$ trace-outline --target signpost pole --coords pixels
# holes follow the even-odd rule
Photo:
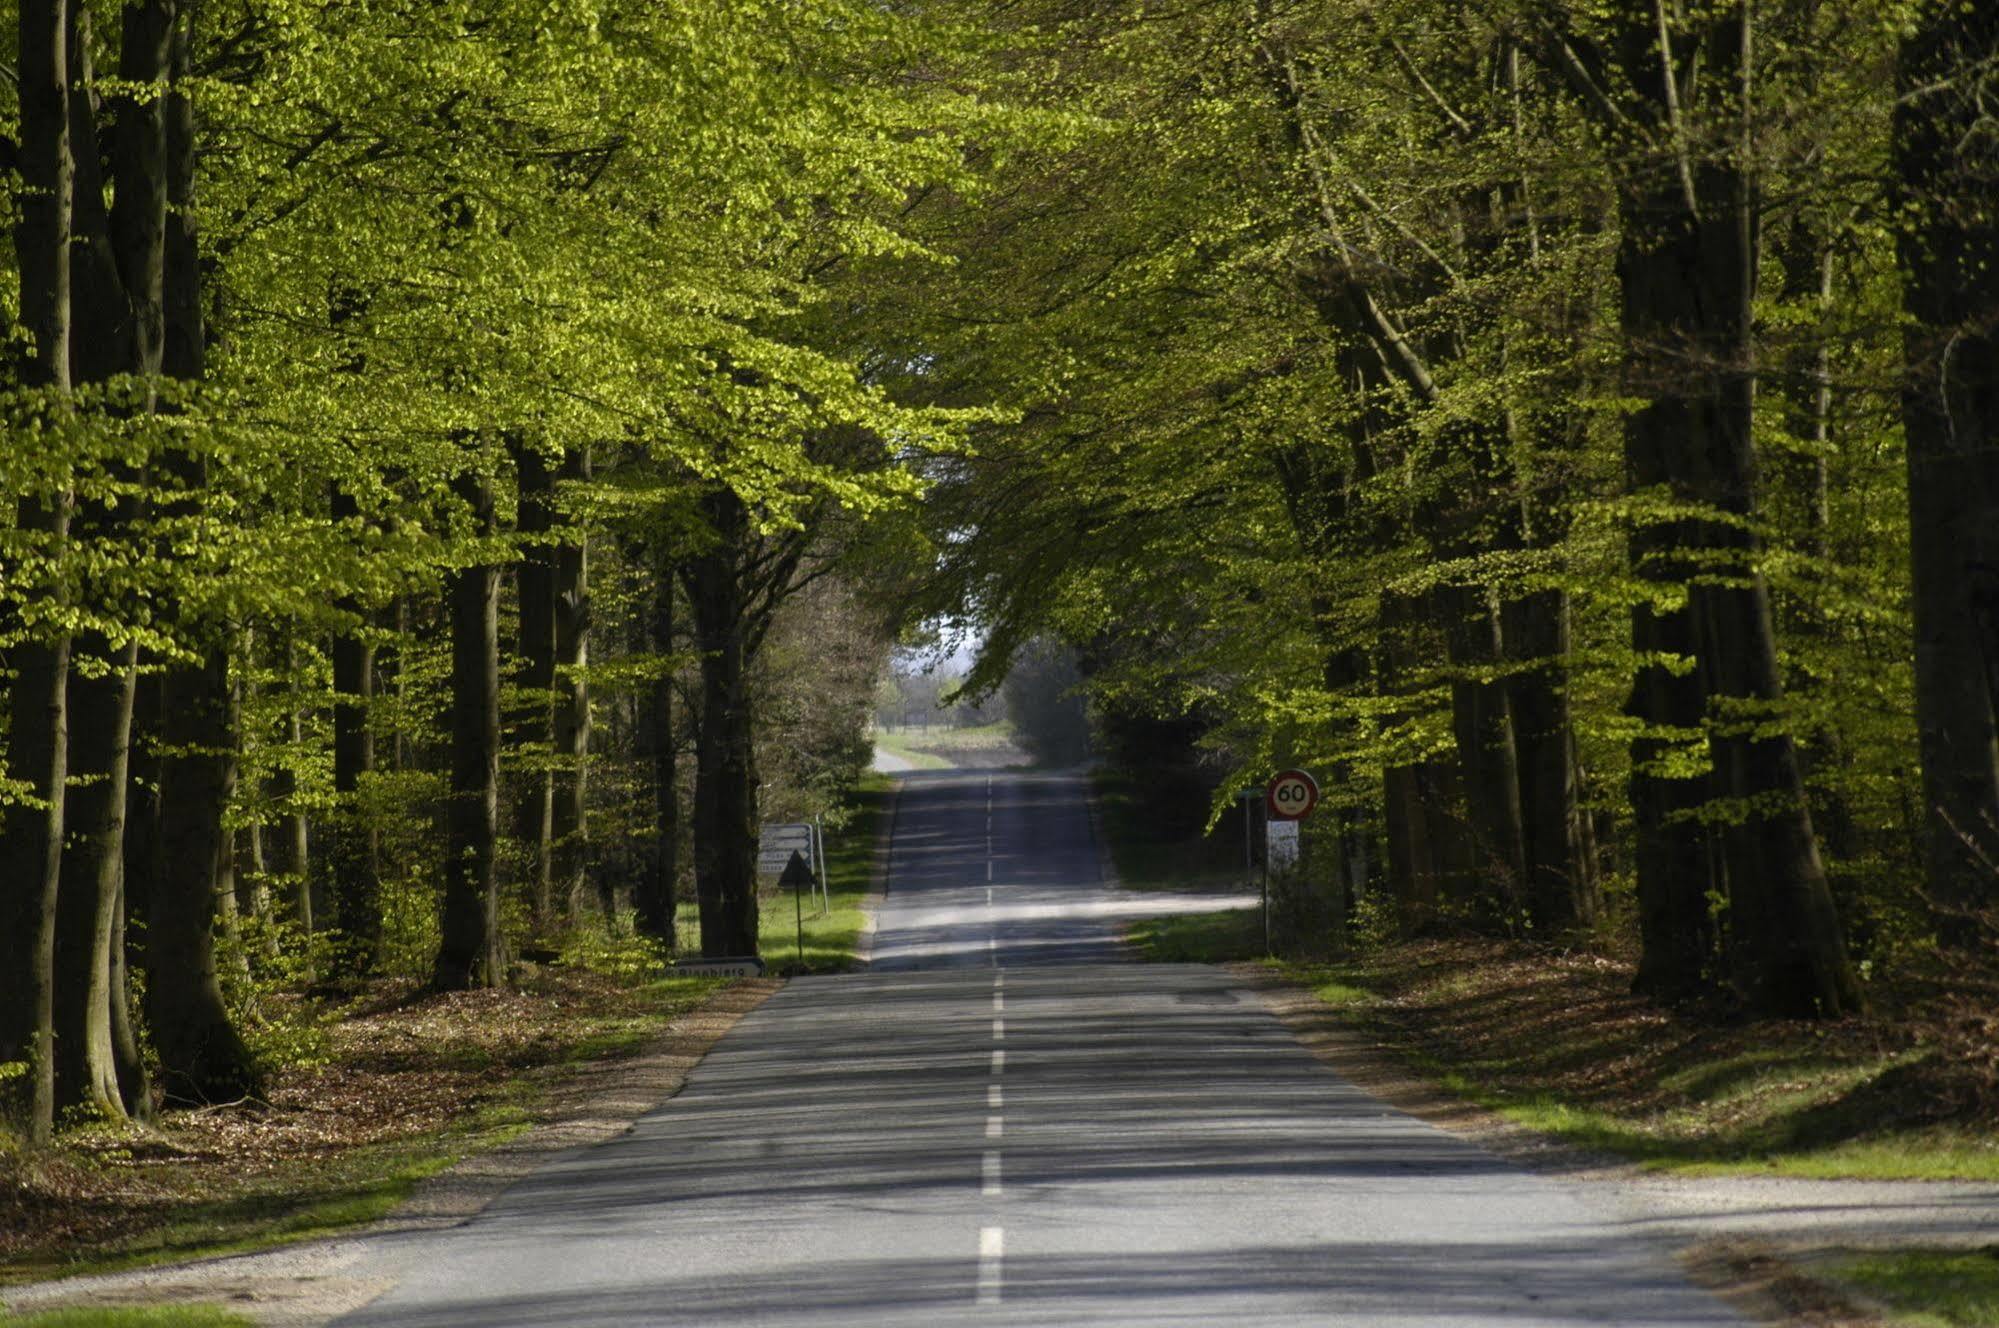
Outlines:
[[[793,851],[779,879],[779,888],[788,889],[793,893],[796,931],[796,957],[797,967],[800,972],[804,972],[803,949],[802,900],[804,892],[811,888],[813,879],[811,867],[807,863],[802,853]]]
[[[1283,854],[1286,872],[1296,872],[1300,840],[1297,823],[1308,817],[1319,799],[1320,791],[1317,783],[1307,771],[1293,769],[1283,771],[1272,777],[1265,788],[1265,804],[1271,820],[1268,830],[1262,886],[1262,916],[1266,958],[1273,954],[1269,895],[1273,860],[1279,856],[1276,832],[1281,822],[1285,831]]]

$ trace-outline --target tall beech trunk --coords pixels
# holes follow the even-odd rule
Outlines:
[[[500,986],[505,982],[506,966],[500,927],[497,878],[500,722],[499,713],[498,609],[499,568],[488,564],[459,569],[447,579],[452,641],[451,774],[439,949],[433,969],[432,985],[445,990]],[[482,534],[490,534],[494,524],[492,485],[486,477],[470,471],[458,481],[459,494],[470,504]]]
[[[345,598],[338,606],[362,624],[355,633],[336,636],[332,646],[334,702],[334,788],[337,804],[328,828],[329,901],[333,926],[341,935],[338,963],[349,973],[364,974],[375,968],[382,939],[379,832],[373,814],[366,808],[361,792],[375,769],[375,746],[372,716],[375,686],[374,647],[366,635],[366,607],[356,599]],[[351,519],[359,513],[351,498],[337,490],[332,500],[335,520]]]
[[[128,374],[146,385],[141,401],[114,414],[149,414],[164,346],[163,273],[167,212],[165,115],[161,99],[128,92],[165,82],[173,0],[148,0],[125,6],[120,33],[119,88],[98,103],[80,9],[70,16],[70,131],[73,142],[107,143],[113,184],[109,206],[98,152],[77,153],[73,200],[71,371],[77,383],[97,383]],[[123,880],[131,732],[138,657],[136,647],[93,632],[72,655],[69,810],[57,916],[55,1065],[57,1106],[83,1106],[111,1119],[147,1110],[144,1099],[125,1102],[113,1018],[125,1002],[112,988],[125,958],[112,950],[123,939]],[[90,502],[80,507],[70,533],[79,543],[114,546],[128,535],[130,505]],[[107,467],[110,477],[130,483],[141,478],[137,465],[122,460]],[[84,595],[117,606],[112,592],[85,579]],[[128,1054],[125,1079],[141,1078],[137,1058]]]
[[[634,893],[638,929],[670,944],[674,943],[676,910],[675,888],[678,869],[679,803],[677,748],[674,730],[674,677],[662,668],[643,695],[639,728],[652,773],[654,847]],[[672,550],[661,539],[652,554],[652,600],[647,622],[649,651],[659,658],[673,653],[675,630],[676,566]]]
[[[740,567],[740,551],[748,533],[748,516],[739,497],[725,488],[706,497],[702,505],[715,544],[683,565],[683,572],[700,655],[701,693],[693,816],[694,858],[703,956],[749,956],[757,952],[756,850],[758,781],[754,759],[752,717],[748,692],[748,605]]]
[[[1685,609],[1642,605],[1634,612],[1633,643],[1641,659],[1678,656],[1695,664],[1684,677],[1647,664],[1634,687],[1632,711],[1650,730],[1634,745],[1632,795],[1639,838],[1638,883],[1643,948],[1639,982],[1648,990],[1670,996],[1704,985],[1706,956],[1693,943],[1707,928],[1705,899],[1696,907],[1702,830],[1687,814],[1713,797],[1730,810],[1718,841],[1728,889],[1729,967],[1743,1000],[1759,1014],[1833,1017],[1858,1008],[1861,1000],[1819,856],[1792,739],[1762,731],[1782,702],[1768,589],[1757,564],[1757,471],[1752,432],[1755,380],[1751,314],[1757,267],[1756,201],[1740,155],[1679,156],[1682,66],[1671,43],[1661,52],[1658,10],[1626,0],[1624,62],[1647,122],[1660,126],[1649,168],[1627,172],[1621,180],[1619,271],[1627,392],[1648,402],[1626,419],[1627,479],[1634,494],[1663,493],[1737,520],[1643,520],[1631,536],[1631,557],[1639,578],[1685,588]],[[1705,19],[1699,45],[1715,85],[1747,98],[1750,28],[1746,11],[1736,7]],[[1664,746],[1704,727],[1714,766],[1710,780],[1685,779],[1658,764]]]
[[[514,834],[526,850],[525,889],[535,928],[542,931],[553,923],[553,866],[552,853],[554,785],[551,765],[556,648],[554,550],[536,537],[545,536],[554,527],[554,475],[538,450],[520,439],[509,440],[519,491],[517,526],[524,540],[516,575],[519,607],[515,682],[526,698],[511,728],[511,742],[532,752],[532,768],[523,772],[514,791]]]
[[[277,875],[288,881],[291,915],[304,934],[314,932],[316,920],[311,881],[310,830],[307,818],[298,803],[299,787],[295,769],[289,760],[277,767],[270,780],[270,796],[283,810],[280,816],[277,849],[273,864]],[[303,712],[293,703],[285,713],[285,740],[289,752],[296,753],[303,747]],[[285,655],[287,680],[296,679],[298,664],[296,644],[288,640]],[[288,689],[296,685],[288,680]]]
[[[261,1077],[224,1004],[216,972],[214,934],[220,880],[232,846],[223,822],[236,788],[239,719],[231,680],[227,630],[217,622],[192,625],[208,638],[200,663],[173,665],[163,680],[165,754],[161,782],[163,861],[149,918],[147,1014],[168,1100],[193,1103],[235,1100],[261,1091]],[[181,15],[171,34],[172,83],[164,100],[169,214],[164,248],[165,346],[162,362],[167,376],[196,383],[204,376],[206,344],[199,260],[193,227],[194,131],[192,104],[184,90],[191,69],[191,16]],[[207,488],[206,465],[198,456],[174,454],[168,459],[189,494]]]
[[[55,633],[23,641],[10,652],[14,678],[9,709],[8,774],[26,784],[33,800],[15,799],[0,809],[0,1014],[0,1060],[26,1059],[25,1124],[30,1142],[45,1143],[52,1133],[55,1091],[53,1038],[56,922],[66,810],[69,639]],[[23,0],[18,7],[20,154],[15,232],[21,320],[33,336],[34,349],[21,368],[24,384],[45,393],[41,413],[58,425],[69,411],[72,292],[71,249],[75,168],[70,129],[70,33],[68,0]],[[61,558],[68,536],[72,495],[62,492],[21,498],[15,524],[23,534],[39,535],[50,556]]]
[[[555,762],[550,829],[553,883],[573,919],[580,913],[589,867],[586,808],[590,717],[587,675],[590,623],[587,537],[579,526],[556,546],[553,572],[555,657],[552,739]],[[592,477],[589,449],[577,448],[565,455],[560,476],[565,481],[586,482]],[[613,912],[606,902],[606,917]]]
[[[113,940],[122,937],[122,883],[129,752],[137,649],[129,644],[87,671],[80,670],[71,678],[70,791],[57,920],[55,1033],[56,1107],[81,1106],[110,1120],[131,1114],[121,1088],[112,1026]],[[91,645],[101,652],[107,643],[95,637]]]
[[[1802,527],[1795,547],[1808,558],[1821,563],[1831,555],[1828,458],[1831,446],[1832,379],[1829,332],[1819,325],[1799,339],[1785,357],[1782,394],[1785,430],[1798,445],[1796,452],[1779,454],[1777,483],[1789,491]],[[1813,821],[1828,854],[1836,860],[1850,860],[1860,852],[1858,829],[1848,803],[1824,776],[1849,764],[1836,732],[1825,728],[1810,735],[1797,752],[1811,800]],[[1785,302],[1814,309],[1822,323],[1835,295],[1833,252],[1817,220],[1800,216],[1786,228],[1777,246],[1782,275],[1781,290]],[[1780,625],[1784,632],[1828,641],[1835,633],[1821,607],[1806,598],[1794,596]],[[1787,686],[1816,681],[1792,676]]]
[[[1600,887],[1594,834],[1582,807],[1581,779],[1564,664],[1570,649],[1569,599],[1565,591],[1551,589],[1533,592],[1509,602],[1504,609],[1507,656],[1516,666],[1509,688],[1521,805],[1527,912],[1537,936],[1555,937],[1593,923],[1599,911]]]
[[[218,981],[215,946],[219,885],[232,844],[223,822],[237,784],[237,723],[226,647],[214,646],[199,665],[174,667],[167,675],[166,740],[175,754],[163,790],[166,855],[150,926],[147,1000],[149,1024],[161,1064],[161,1083],[169,1100],[185,1103],[232,1101],[261,1091],[261,1079],[248,1050],[231,1021]]]
[[[1897,232],[1907,324],[1902,402],[1909,480],[1917,692],[1929,889],[1946,941],[1962,946],[1991,931],[1999,901],[1999,226],[1992,207],[1999,160],[1990,129],[1990,69],[1999,56],[1999,8],[1928,0],[1902,44],[1893,140],[1899,199],[1915,221]]]
[[[1451,685],[1454,737],[1465,784],[1467,810],[1475,854],[1489,887],[1475,903],[1486,924],[1512,925],[1525,903],[1526,839],[1522,821],[1522,792],[1509,686],[1505,679],[1489,677],[1502,665],[1505,655],[1497,606],[1484,586],[1446,587],[1436,592],[1444,616],[1447,655],[1457,675]]]

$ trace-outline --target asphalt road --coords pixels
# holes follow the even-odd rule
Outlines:
[[[368,1262],[397,1287],[342,1325],[1200,1325],[1718,1325],[1742,1322],[1723,1304],[1688,1283],[1657,1240],[1587,1204],[1572,1185],[1520,1171],[1355,1089],[1304,1052],[1257,1000],[1214,969],[1120,963],[1115,920],[1136,906],[1105,888],[1076,778],[1001,771],[908,776],[896,821],[890,881],[868,973],[792,983],[727,1035],[674,1098],[619,1139],[566,1157],[523,1182],[467,1226],[389,1241]]]

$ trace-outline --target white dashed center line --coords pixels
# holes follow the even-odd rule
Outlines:
[[[981,1228],[979,1247],[979,1267],[975,1303],[981,1305],[998,1305],[1001,1300],[1001,1279],[1004,1244],[1003,1228],[998,1227]]]

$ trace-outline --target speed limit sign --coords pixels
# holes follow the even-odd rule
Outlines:
[[[1320,789],[1310,773],[1293,769],[1279,773],[1270,780],[1266,788],[1266,803],[1269,814],[1273,819],[1289,821],[1302,820],[1310,814],[1319,799]]]

